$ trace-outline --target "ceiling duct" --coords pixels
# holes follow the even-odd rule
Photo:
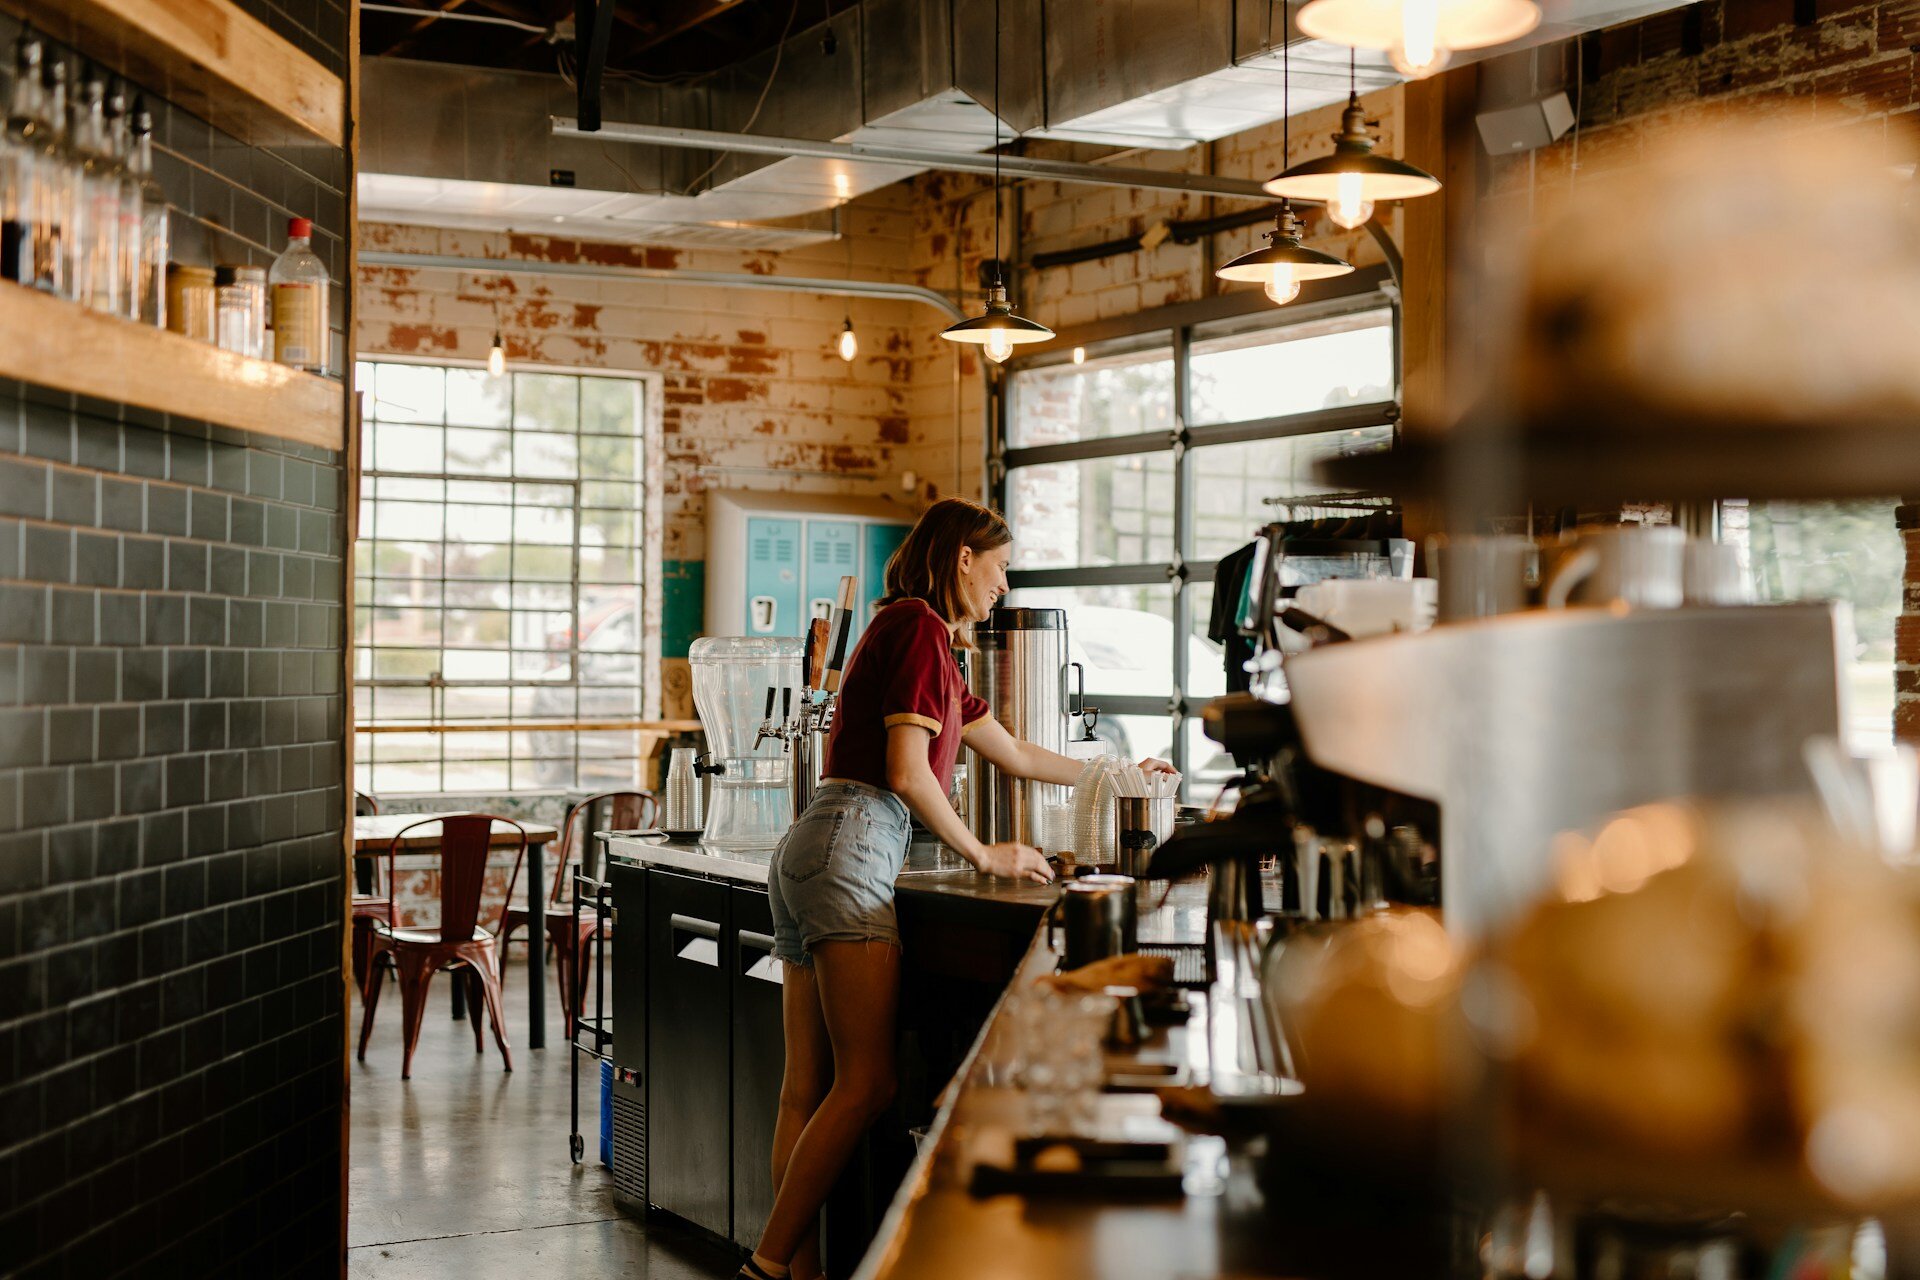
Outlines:
[[[992,101],[995,0],[865,0],[762,54],[688,84],[655,87],[610,75],[602,86],[605,121],[977,154],[1015,134],[1115,146],[1179,150],[1272,122],[1283,115],[1277,0],[1001,0],[1002,124],[981,104]],[[552,136],[551,119],[574,114],[575,91],[557,77],[372,57],[362,62],[360,213],[367,220],[478,228],[535,230],[599,240],[780,249],[831,239],[833,206],[923,170],[917,166],[833,157],[770,156]],[[1525,45],[1546,43],[1680,6],[1681,0],[1544,0],[1546,20]],[[1349,52],[1322,42],[1297,39],[1292,48],[1292,101],[1296,113],[1346,99]],[[1357,67],[1363,93],[1400,79],[1381,55],[1362,54]],[[831,29],[835,54],[821,51]]]

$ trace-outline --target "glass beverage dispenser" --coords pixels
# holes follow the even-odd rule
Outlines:
[[[781,699],[797,698],[801,684],[802,641],[793,637],[707,637],[694,641],[689,652],[696,708],[712,754],[707,767],[712,779],[703,845],[730,850],[769,850],[776,846],[793,820],[788,764],[784,743],[779,737],[760,738],[759,729],[768,719],[770,689],[772,714],[779,715]]]

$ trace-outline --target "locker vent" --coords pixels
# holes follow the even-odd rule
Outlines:
[[[617,1194],[642,1207],[647,1206],[647,1125],[645,1100],[637,1087],[615,1085],[612,1100],[613,1178]]]
[[[851,567],[854,559],[854,544],[850,542],[840,542],[833,547],[833,559],[838,566]]]

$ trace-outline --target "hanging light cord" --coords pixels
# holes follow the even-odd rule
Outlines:
[[[1000,244],[1001,189],[1000,180],[1000,149],[999,130],[1001,126],[1000,109],[1000,63],[1001,17],[1000,0],[994,0],[993,119],[996,134],[993,141],[994,159],[994,225],[993,248],[997,284],[1002,290],[1006,287]]]

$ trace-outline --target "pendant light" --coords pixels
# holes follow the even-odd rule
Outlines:
[[[1216,270],[1216,278],[1261,283],[1269,300],[1281,306],[1298,297],[1303,281],[1323,279],[1351,273],[1355,267],[1338,257],[1306,247],[1301,240],[1301,227],[1289,201],[1283,199],[1265,247],[1236,257]],[[1290,151],[1290,55],[1287,46],[1291,25],[1283,26],[1283,159]],[[1272,8],[1268,5],[1269,33]]]
[[[1525,35],[1538,26],[1543,16],[1536,0],[1312,0],[1299,13],[1302,33],[1349,47],[1385,50],[1394,67],[1413,80],[1433,75],[1447,66],[1454,50],[1472,49],[1509,42]]]
[[[1054,336],[1053,330],[1014,314],[1007,296],[1000,256],[1000,177],[999,173],[1000,47],[1001,33],[999,0],[994,1],[994,94],[993,115],[995,123],[994,214],[993,258],[996,276],[981,316],[958,322],[945,329],[941,336],[949,341],[982,345],[987,357],[998,364],[1008,359],[1016,345],[1046,341]]]
[[[836,352],[844,362],[851,364],[858,354],[858,342],[851,320],[849,307],[843,314],[844,326],[836,341]],[[853,274],[853,253],[850,239],[847,235],[841,219],[841,211],[845,203],[844,199],[841,206],[835,208],[836,227],[847,246],[847,278],[851,281]]]
[[[1340,276],[1355,271],[1353,265],[1337,257],[1305,246],[1301,240],[1301,226],[1289,202],[1283,202],[1273,230],[1267,233],[1268,246],[1236,257],[1216,270],[1216,277],[1228,280],[1262,283],[1268,299],[1282,306],[1298,297],[1303,282]]]
[[[1409,199],[1436,193],[1442,185],[1436,177],[1402,160],[1377,154],[1366,116],[1357,95],[1357,72],[1350,52],[1350,96],[1332,154],[1294,165],[1264,184],[1264,189],[1275,195],[1325,203],[1332,221],[1351,230],[1370,221],[1377,201]]]
[[[503,376],[506,368],[505,353],[500,332],[496,328],[487,359],[487,369],[490,376],[496,378]]]

